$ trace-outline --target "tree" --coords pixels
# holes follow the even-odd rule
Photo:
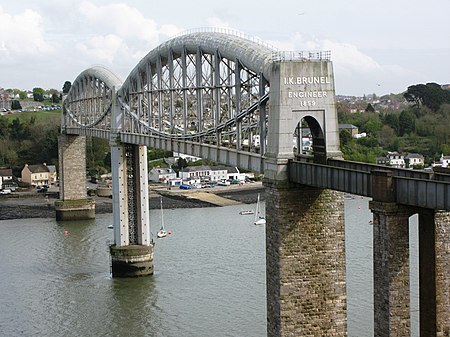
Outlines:
[[[60,99],[60,95],[57,93],[53,93],[51,97],[52,104],[53,103],[59,103]]]
[[[389,149],[391,149],[395,143],[396,135],[395,131],[394,130],[391,126],[387,125],[383,125],[383,126],[378,136],[380,145]]]
[[[411,133],[415,130],[415,115],[409,110],[404,110],[400,113],[399,120],[399,132],[400,136],[402,136],[406,134]]]
[[[399,118],[397,114],[391,113],[389,113],[384,116],[384,124],[390,126],[397,134],[399,131]]]
[[[426,106],[432,110],[437,111],[442,104],[446,103],[450,103],[450,91],[442,89],[440,85],[436,83],[428,83],[426,84],[420,84],[409,86],[407,90],[404,95],[405,99],[410,102],[413,102],[415,106],[419,107],[422,105]]]
[[[65,81],[65,82],[62,89],[63,93],[63,94],[67,94],[69,91],[71,87],[71,82],[69,81]]]
[[[371,104],[369,102],[365,110],[367,112],[375,112],[375,110]]]
[[[12,100],[11,103],[11,110],[15,110],[22,109],[22,107],[19,101],[17,100]]]
[[[352,137],[351,133],[347,130],[341,130],[339,135],[340,137],[340,146],[342,147],[346,146],[352,141]]]
[[[37,88],[33,88],[33,97],[34,101],[36,101],[40,102],[44,100],[44,93],[45,93],[44,89],[36,87]]]
[[[27,98],[27,94],[26,91],[19,91],[19,99],[22,100],[26,99]]]
[[[188,166],[188,162],[184,158],[180,157],[179,159],[178,157],[177,164],[178,168],[181,170],[187,167]]]

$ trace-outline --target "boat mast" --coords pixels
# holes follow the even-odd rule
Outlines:
[[[160,196],[161,213],[161,229],[164,229],[164,218],[163,209],[162,200],[162,196]]]
[[[255,214],[255,220],[256,222],[259,216],[259,205],[260,199],[260,195],[258,192],[257,202]]]

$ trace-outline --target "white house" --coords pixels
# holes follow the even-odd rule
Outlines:
[[[192,167],[187,167],[180,171],[179,172],[179,178],[186,180],[194,179],[197,180],[197,179],[202,180],[210,180],[211,173],[211,168],[208,166],[190,166]]]
[[[246,181],[245,180],[246,175],[243,173],[241,173],[237,167],[228,167],[228,173],[227,173],[229,181],[230,180],[238,180],[242,182]]]
[[[236,167],[214,166],[197,166],[195,167],[187,167],[179,172],[179,178],[189,181],[193,183],[200,183],[206,181],[216,181],[216,182],[224,180],[236,180],[245,181],[245,174],[239,172],[239,171]]]
[[[439,162],[433,164],[432,166],[435,167],[443,167],[445,168],[450,167],[450,156],[444,156],[442,153]]]
[[[176,172],[171,168],[154,168],[149,172],[148,177],[149,181],[156,182],[165,182],[169,180],[177,178],[176,177]]]
[[[418,167],[423,167],[424,165],[424,156],[420,154],[416,153],[408,153],[408,154],[405,158],[405,162],[407,167],[411,168]]]
[[[405,167],[405,163],[404,156],[401,154],[397,152],[388,152],[387,159],[388,157],[390,166],[398,168],[403,168]]]

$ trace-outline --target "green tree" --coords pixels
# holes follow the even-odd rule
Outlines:
[[[388,125],[383,125],[383,126],[378,136],[380,145],[387,148],[388,149],[392,149],[395,143],[396,135],[396,134],[393,128]]]
[[[341,147],[348,146],[348,144],[352,141],[352,137],[351,133],[347,130],[341,130],[339,134],[340,138],[340,145]]]
[[[409,110],[404,110],[400,113],[399,120],[399,132],[400,136],[411,133],[415,131],[415,121],[416,119],[414,114]]]
[[[375,110],[372,105],[373,104],[369,103],[368,104],[365,110],[367,112],[375,112]]]
[[[8,132],[8,124],[9,126],[8,120],[4,117],[0,116],[0,139],[4,139],[8,137],[9,133]]]
[[[59,103],[60,99],[60,95],[57,93],[53,93],[51,97],[51,102],[54,103]]]
[[[414,103],[415,106],[419,107],[422,105],[426,106],[434,111],[438,110],[442,104],[446,103],[450,103],[450,91],[442,89],[440,85],[436,83],[428,83],[426,84],[420,84],[409,86],[407,90],[404,95],[405,99],[410,102]]]
[[[377,137],[377,136],[383,125],[383,124],[379,117],[378,116],[374,116],[372,115],[365,123],[364,128],[365,132],[372,136]]]
[[[184,158],[180,157],[179,159],[178,157],[177,164],[178,168],[181,170],[187,167],[188,166],[188,162]]]
[[[11,109],[14,110],[22,109],[22,107],[19,101],[17,100],[12,100],[11,103]]]
[[[390,127],[394,130],[396,134],[399,132],[399,118],[397,114],[392,113],[388,113],[384,116],[383,120],[384,124],[389,126]]]
[[[34,101],[42,102],[44,99],[44,93],[45,93],[44,89],[37,87],[35,88],[33,88],[33,97]]]
[[[23,90],[19,91],[19,99],[21,100],[25,100],[27,98],[27,94],[26,91],[21,91]]]
[[[69,81],[65,81],[65,82],[62,89],[63,94],[67,94],[69,91],[71,87],[71,82]]]

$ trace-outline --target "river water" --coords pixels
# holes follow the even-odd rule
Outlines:
[[[0,221],[0,336],[146,336],[169,337],[266,337],[265,262],[265,237],[264,226],[253,226],[253,216],[243,216],[238,214],[243,206],[164,210],[165,226],[173,234],[157,241],[155,249],[155,274],[150,277],[131,279],[111,279],[108,243],[113,240],[113,231],[106,228],[112,221],[112,214],[98,215],[94,221],[72,222],[57,222],[53,219],[27,219]],[[369,224],[372,215],[368,209],[368,198],[358,198],[345,201],[348,305],[348,336],[373,336],[372,265],[372,228]],[[412,336],[418,336],[417,233],[417,218],[411,218],[412,310]],[[150,210],[155,232],[160,218],[159,210]]]

